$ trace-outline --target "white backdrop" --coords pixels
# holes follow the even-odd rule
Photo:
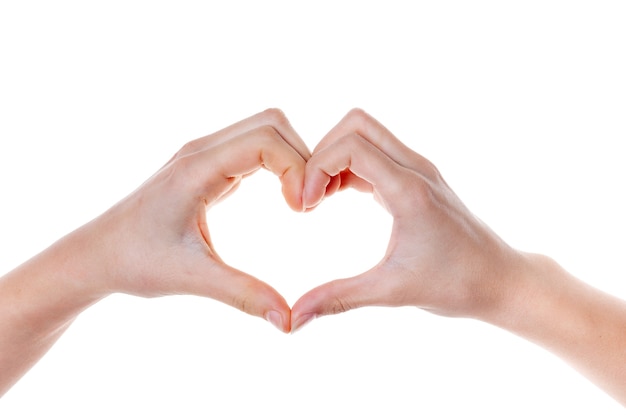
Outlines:
[[[570,271],[595,286],[626,299],[624,163],[622,142],[626,139],[626,9],[622,1],[430,2],[170,2],[1,2],[0,10],[0,275],[98,214],[136,188],[185,143],[269,107],[280,107],[311,148],[351,107],[364,107],[410,146],[432,160],[468,206],[513,246],[551,255]],[[450,415],[477,411],[484,415],[622,415],[624,409],[554,356],[499,329],[473,321],[441,318],[416,309],[367,308],[314,322],[295,335],[282,335],[266,323],[211,300],[183,296],[149,300],[116,294],[85,312],[49,353],[0,402],[0,416],[251,415]],[[273,284],[292,304],[303,292],[327,280],[355,274],[375,264],[385,250],[391,220],[370,196],[348,191],[331,199],[312,214],[291,213],[283,202],[278,181],[265,171],[247,179],[233,197],[208,214],[218,251],[231,264]]]

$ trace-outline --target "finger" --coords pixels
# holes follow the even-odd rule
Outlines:
[[[358,108],[350,111],[318,144],[314,150],[314,154],[324,149],[334,142],[343,137],[352,133],[356,133],[367,140],[397,163],[403,167],[418,171],[424,174],[434,168],[433,164],[425,158],[415,152],[403,143],[378,121],[363,110]]]
[[[374,269],[358,276],[329,282],[315,288],[303,295],[293,306],[291,312],[291,331],[295,332],[314,319],[326,315],[333,315],[366,306],[385,305],[384,296],[385,290],[381,288],[381,281],[376,279]]]
[[[363,192],[372,193],[373,189],[371,184],[355,175],[349,171],[343,171],[338,175],[331,177],[329,182],[326,186],[323,198],[329,197],[337,192],[348,188],[352,188],[358,191]],[[312,211],[316,206],[315,206],[305,208],[306,211]],[[317,204],[321,204],[320,200]]]
[[[339,189],[340,191],[349,188],[351,188],[361,192],[365,192],[372,193],[373,189],[372,184],[355,175],[349,171],[343,171],[339,176],[341,184],[340,183]]]
[[[187,156],[180,162],[186,164],[189,173],[188,177],[196,180],[196,185],[202,188],[206,198],[213,202],[223,195],[224,191],[231,189],[233,184],[244,176],[264,167],[279,177],[283,185],[283,193],[287,202],[291,208],[297,211],[302,211],[302,190],[305,166],[306,162],[296,150],[285,142],[278,132],[271,126],[263,125],[219,145]]]
[[[286,301],[274,288],[262,281],[223,263],[214,261],[208,257],[197,263],[190,276],[180,278],[175,280],[177,286],[176,290],[184,293],[212,298],[252,315],[263,318],[283,332],[289,332],[291,327],[290,314],[290,308]]]
[[[404,185],[407,175],[419,175],[399,165],[374,145],[356,133],[352,133],[339,139],[320,151],[317,151],[307,163],[305,170],[305,181],[303,195],[303,204],[305,208],[313,207],[321,201],[325,195],[325,191],[332,178],[347,170],[351,172],[362,180],[371,185],[371,189],[360,182],[359,187],[363,190],[370,190],[385,203],[394,203],[384,205],[391,212],[391,206],[399,206],[406,191]]]
[[[284,140],[305,160],[310,159],[311,153],[307,146],[291,125],[284,113],[280,109],[271,108],[233,124],[210,135],[197,139],[186,144],[177,155],[178,157],[188,155],[200,151],[209,147],[213,147],[221,144],[231,139],[263,126],[272,126]]]

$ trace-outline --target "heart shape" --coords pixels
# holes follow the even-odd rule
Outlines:
[[[261,171],[243,181],[238,191],[209,211],[212,238],[219,253],[225,262],[265,281],[280,292],[291,306],[305,292],[324,283],[328,277],[333,279],[356,275],[372,267],[383,257],[389,238],[391,218],[368,194],[347,191],[334,196],[309,213],[298,213],[290,210],[276,193],[276,179],[269,173]],[[270,198],[273,193],[277,198]]]
[[[174,294],[192,294],[214,298],[254,315],[264,317],[284,331],[296,329],[316,316],[336,313],[367,305],[401,306],[412,305],[442,314],[477,315],[494,302],[482,288],[490,288],[499,277],[475,272],[485,270],[498,270],[519,256],[471,214],[447,185],[433,164],[403,144],[375,119],[359,110],[351,112],[327,134],[311,154],[280,111],[265,112],[187,144],[158,172],[141,187],[95,222],[96,235],[102,235],[98,247],[106,249],[97,259],[116,259],[115,265],[104,263],[97,268],[106,272],[100,293],[121,292],[146,296]],[[238,202],[232,195],[244,179],[264,167],[280,178],[285,199],[292,209],[309,211],[338,190],[350,188],[372,194],[388,213],[385,229],[392,220],[391,234],[383,256],[378,256],[387,240],[377,236],[376,253],[359,254],[359,258],[346,261],[345,250],[357,247],[357,242],[349,242],[335,230],[310,229],[303,236],[298,222],[291,225],[292,236],[284,242],[293,251],[290,256],[306,255],[292,264],[298,267],[275,286],[294,288],[295,277],[310,288],[292,307],[272,286],[231,266],[217,255],[212,237],[219,225],[214,218],[220,202],[230,195],[232,206],[222,205],[231,214],[235,207],[260,207],[258,202],[266,200],[267,191],[260,189],[254,201]],[[352,267],[360,260],[368,260],[362,267],[376,266],[361,273],[352,269],[343,274],[354,277],[320,284],[292,276],[307,273],[336,277],[340,273],[332,270],[314,271],[313,266]],[[342,216],[336,216],[331,208],[321,225],[333,224],[336,230],[343,224],[331,222],[350,218],[359,222],[352,231],[343,231],[344,235],[360,236],[359,244],[369,241],[361,226],[371,222],[371,214],[359,220],[349,208]],[[258,216],[256,221],[269,227],[261,236],[277,236],[278,224],[297,214],[283,211],[273,224]],[[331,251],[338,256],[330,262],[328,253],[311,256],[310,252],[333,243],[339,244]],[[249,241],[248,232],[239,225],[229,228],[247,233],[236,240],[239,255],[241,242]],[[305,251],[293,242],[308,242],[315,244]],[[260,270],[255,275],[271,277],[275,271]],[[270,254],[256,258],[267,267]],[[272,247],[265,241],[257,243],[258,247]],[[358,202],[361,213],[368,203]],[[241,213],[237,219],[250,218],[249,214]],[[315,231],[322,234],[311,240]],[[365,252],[366,245],[356,250]],[[249,265],[243,270],[254,271]]]
[[[366,305],[416,305],[435,310],[446,301],[434,283],[415,281],[421,270],[431,277],[433,268],[440,269],[435,261],[445,253],[435,253],[425,258],[435,248],[437,252],[445,251],[446,241],[454,240],[458,232],[467,234],[467,220],[472,220],[462,204],[451,191],[431,163],[405,146],[383,126],[364,112],[357,110],[351,112],[323,138],[309,158],[302,143],[284,117],[232,136],[232,127],[216,134],[227,139],[206,138],[201,140],[203,153],[212,148],[211,156],[204,159],[222,166],[219,171],[221,179],[210,201],[221,200],[239,185],[241,179],[263,166],[280,177],[286,202],[294,209],[304,208],[308,211],[320,204],[323,199],[344,188],[352,188],[371,193],[394,218],[391,237],[385,254],[375,267],[348,279],[326,282],[305,293],[291,308],[273,287],[230,268],[227,264],[220,264],[221,274],[237,283],[232,285],[222,283],[218,285],[219,298],[251,314],[261,315],[282,330],[297,329],[318,315],[333,314]],[[445,226],[448,233],[439,233],[431,228],[441,228],[450,208],[459,211],[461,216]],[[435,201],[444,202],[441,210],[427,210],[425,214],[434,219],[421,223],[414,220]],[[213,243],[206,228],[202,233],[214,257]],[[434,232],[444,239],[435,246],[430,237]],[[453,284],[459,288],[459,300],[465,297],[463,285]],[[478,232],[482,232],[482,225],[473,221]],[[193,147],[184,154],[196,156]],[[233,156],[243,157],[242,161],[232,161]],[[276,235],[273,229],[264,234],[268,236]],[[446,294],[446,298],[455,301],[453,296]],[[300,264],[311,264],[304,258]],[[380,278],[391,273],[391,279]],[[201,224],[207,221],[200,217]]]

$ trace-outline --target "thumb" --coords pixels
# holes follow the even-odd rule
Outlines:
[[[385,304],[383,292],[379,290],[380,281],[375,279],[374,269],[358,276],[328,282],[311,290],[302,296],[293,306],[291,312],[291,331],[295,332],[317,317],[342,313],[360,307]]]
[[[236,308],[251,315],[263,318],[285,333],[289,332],[291,327],[291,311],[285,299],[272,287],[266,283],[250,275],[236,269],[220,261],[212,262],[211,274],[207,278],[206,269],[203,274],[196,274],[187,281],[187,285],[182,290],[187,293],[211,298]]]

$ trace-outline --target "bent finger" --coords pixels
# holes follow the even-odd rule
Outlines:
[[[232,183],[239,181],[242,177],[264,167],[279,177],[283,185],[283,193],[287,202],[291,208],[297,211],[302,211],[302,188],[306,161],[302,157],[294,148],[288,145],[273,127],[264,125],[249,131],[217,146],[187,156],[180,162],[186,164],[191,177],[196,179],[196,184],[211,202],[222,196],[224,190],[232,188]]]
[[[184,145],[177,155],[179,157],[187,155],[212,147],[217,146],[231,139],[239,136],[263,126],[272,126],[280,136],[305,160],[310,159],[311,153],[307,146],[302,139],[294,129],[285,115],[281,110],[274,108],[270,108],[233,124],[216,132],[201,138],[191,141]]]
[[[393,206],[398,205],[401,200],[399,197],[406,191],[404,187],[404,179],[407,175],[416,174],[398,164],[387,155],[357,133],[351,133],[337,140],[322,150],[315,153],[306,165],[303,201],[304,207],[314,207],[324,198],[327,186],[333,178],[348,170],[361,180],[352,179],[361,190],[371,191],[382,198],[388,211],[394,214]],[[371,189],[362,182],[371,183]]]
[[[356,108],[349,111],[340,122],[327,133],[314,149],[313,154],[314,154],[324,149],[339,139],[352,133],[356,133],[368,141],[400,165],[406,168],[417,171],[429,177],[435,167],[429,160],[414,151],[402,142],[390,131],[381,123],[362,109]]]

